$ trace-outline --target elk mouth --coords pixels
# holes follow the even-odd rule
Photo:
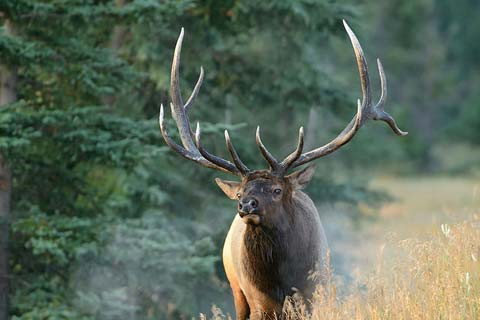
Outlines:
[[[239,211],[238,213],[239,215],[242,219],[245,224],[252,225],[259,225],[261,221],[261,218],[259,214],[255,213],[251,213],[241,212]]]

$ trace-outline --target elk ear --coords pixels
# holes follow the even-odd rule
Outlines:
[[[300,189],[306,186],[309,182],[313,176],[316,168],[315,165],[311,165],[301,170],[294,172],[291,174],[285,177],[292,185],[295,189]]]
[[[219,178],[216,178],[215,181],[217,184],[228,197],[233,200],[237,200],[237,194],[240,190],[241,183],[240,182],[223,180]]]

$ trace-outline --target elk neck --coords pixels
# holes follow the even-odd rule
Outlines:
[[[280,271],[281,264],[285,261],[288,255],[288,245],[289,231],[281,231],[275,227],[257,226],[248,225],[244,235],[244,244],[246,259],[244,259],[243,266],[247,276],[252,283],[261,291],[278,301],[282,301],[284,297],[290,294],[289,290],[283,285],[283,280]]]
[[[314,250],[315,244],[310,239],[312,223],[309,218],[311,209],[309,202],[304,200],[309,197],[301,191],[297,191],[289,202],[285,203],[283,215],[287,218],[280,224],[252,226],[248,224],[244,235],[243,242],[245,258],[243,262],[244,271],[249,280],[261,291],[278,302],[284,301],[285,297],[293,294],[292,287],[301,288],[306,287],[308,274],[315,268],[315,260],[311,254]]]
[[[286,274],[291,267],[287,265],[288,257],[292,255],[291,251],[294,250],[295,229],[295,212],[288,210],[288,212],[276,212],[276,214],[282,214],[285,218],[283,223],[270,224],[266,225],[262,224],[257,226],[251,225],[247,225],[243,240],[245,257],[243,265],[246,274],[250,281],[260,290],[275,300],[280,302],[284,300],[286,296],[292,294],[289,276]]]

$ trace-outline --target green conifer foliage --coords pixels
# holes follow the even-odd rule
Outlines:
[[[293,146],[298,126],[305,123],[312,106],[335,111],[341,117],[353,114],[355,109],[348,95],[336,89],[335,80],[324,71],[322,55],[331,36],[342,32],[340,20],[354,15],[353,8],[326,0],[256,1],[163,1],[143,0],[119,1],[7,0],[0,3],[1,20],[10,19],[18,27],[16,38],[0,36],[1,62],[18,70],[18,101],[0,109],[0,150],[11,168],[13,176],[9,314],[15,319],[155,319],[187,317],[209,309],[212,303],[231,304],[220,261],[220,249],[234,211],[212,182],[215,173],[183,160],[166,148],[158,131],[157,116],[159,104],[168,102],[169,73],[174,43],[182,25],[186,31],[182,58],[181,83],[186,97],[202,64],[206,69],[206,79],[190,118],[204,122],[205,144],[213,152],[226,156],[220,133],[226,127],[231,130],[244,159],[253,166],[265,167],[254,144],[254,129],[257,124],[265,125],[265,140],[279,156],[288,153]],[[334,193],[341,201],[358,202],[367,197],[365,190],[335,185],[325,177],[313,192],[319,201]],[[122,26],[120,46],[111,46],[113,29]],[[331,125],[333,132],[345,124]]]

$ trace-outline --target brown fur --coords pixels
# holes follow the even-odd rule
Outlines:
[[[286,177],[278,177],[265,170],[252,172],[239,183],[216,181],[231,199],[239,193],[241,197],[255,197],[259,202],[259,214],[261,221],[259,225],[247,224],[237,215],[232,224],[224,246],[224,266],[234,295],[237,319],[262,319],[281,315],[282,306],[286,296],[292,295],[297,289],[308,299],[317,283],[310,275],[316,271],[322,272],[325,265],[325,258],[327,247],[325,235],[313,202],[299,189],[306,184],[313,174],[313,168],[308,168]],[[282,189],[282,194],[276,195],[271,191],[275,189]]]

